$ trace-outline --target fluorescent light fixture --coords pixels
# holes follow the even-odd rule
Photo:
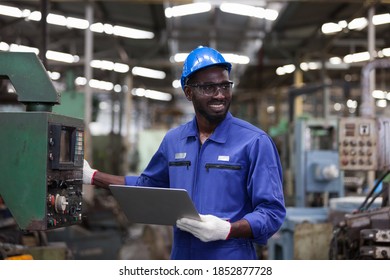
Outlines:
[[[304,62],[300,63],[300,69],[304,71],[313,70],[317,70],[322,68],[321,64],[320,62],[316,62],[312,61],[313,62]]]
[[[121,85],[117,84],[114,86],[114,91],[118,93],[119,93],[123,90],[122,89]]]
[[[257,7],[249,5],[236,3],[222,3],[219,7],[221,11],[234,14],[265,19],[273,21],[277,19],[279,13],[275,10],[269,9],[265,9],[261,7]]]
[[[385,56],[389,57],[390,55],[390,48],[384,48],[386,49],[382,49],[382,54]]]
[[[212,7],[210,3],[194,3],[192,4],[188,4],[175,6],[173,7],[169,7],[165,9],[165,17],[167,18],[178,17],[195,14],[203,13],[208,12],[210,11]]]
[[[104,31],[104,27],[103,23],[98,22],[98,23],[91,24],[90,26],[90,30],[97,33],[103,33]]]
[[[345,56],[343,59],[345,63],[354,63],[359,62],[366,61],[370,59],[370,55],[369,52],[359,52],[361,53],[350,54]]]
[[[129,70],[129,66],[126,64],[119,63],[115,63],[110,61],[104,60],[92,60],[90,64],[91,67],[99,69],[113,71],[121,73],[127,73]]]
[[[69,28],[83,29],[87,29],[89,26],[89,22],[87,20],[78,18],[71,17],[67,17],[66,20],[66,26]]]
[[[368,22],[366,18],[362,17],[360,18],[356,18],[351,21],[348,25],[348,28],[351,30],[361,30],[365,28],[367,26]]]
[[[337,23],[331,23],[333,22],[326,23],[322,25],[321,29],[324,34],[330,34],[342,31],[342,29],[348,27],[348,29],[353,30],[361,30],[367,26],[368,25],[368,21],[366,18],[362,17],[361,18],[357,18],[353,19],[350,23],[348,23],[344,20]],[[387,14],[383,14],[375,15],[373,17],[373,24],[375,25],[388,24],[390,23],[390,13],[385,13]]]
[[[114,86],[114,84],[110,82],[103,81],[94,79],[91,79],[88,84],[91,88],[95,88],[103,90],[109,91],[113,90]]]
[[[67,22],[66,17],[65,17],[61,15],[49,13],[47,16],[47,23],[55,25],[64,26],[68,25],[67,24]]]
[[[227,61],[234,64],[248,64],[250,61],[249,57],[246,56],[229,53],[224,53],[226,54],[222,54],[222,55],[225,59]]]
[[[0,51],[9,51],[10,47],[9,44],[8,44],[4,42],[0,42]]]
[[[30,14],[25,18],[26,20],[39,21],[41,20],[42,16],[41,17],[41,12],[37,11],[32,11],[34,12],[30,12],[32,13]]]
[[[121,26],[118,25],[114,26],[110,24],[105,24],[98,22],[99,23],[95,23],[90,26],[91,31],[98,33],[105,33],[109,35],[114,35],[128,38],[137,39],[152,39],[154,38],[154,34],[153,32],[137,29]]]
[[[1,5],[0,6],[0,14],[7,16],[21,18],[23,15],[23,11],[18,8],[9,6]]]
[[[339,103],[335,103],[334,106],[334,110],[336,111],[340,111],[342,107],[343,106]]]
[[[387,96],[387,92],[380,90],[374,90],[372,93],[372,97],[378,99],[385,99]]]
[[[54,80],[59,80],[61,76],[62,75],[58,72],[52,72],[48,71],[48,76],[49,74],[50,79],[56,81]]]
[[[173,61],[178,63],[183,62],[184,62],[188,55],[188,53],[178,53],[173,56]]]
[[[340,64],[343,62],[341,58],[339,57],[332,57],[328,59],[330,60],[329,61],[330,63],[335,65]]]
[[[74,63],[79,61],[79,56],[55,51],[50,51],[49,49],[46,53],[46,58],[52,60],[68,63]]]
[[[142,30],[120,26],[119,27],[118,25],[113,27],[113,34],[119,36],[136,39],[150,39],[154,38],[154,33],[152,32]]]
[[[136,88],[131,91],[132,95],[149,98],[151,99],[163,101],[168,101],[172,100],[172,95],[168,93],[152,90],[145,89],[141,88]]]
[[[122,73],[126,73],[128,72],[130,68],[127,64],[119,63],[115,63],[114,65],[114,69],[112,69],[116,72]]]
[[[355,108],[353,109],[357,108],[358,104],[359,103],[355,100],[348,99],[346,104],[348,108]]]
[[[330,22],[322,25],[321,29],[322,33],[327,34],[336,33],[342,31],[342,27],[338,24],[336,23]]]
[[[379,100],[376,100],[376,106],[382,108],[386,108],[387,106],[387,100],[383,99]]]
[[[166,76],[165,72],[142,67],[137,67],[137,66],[132,68],[132,74],[137,76],[141,76],[150,78],[159,79],[164,79]]]
[[[174,80],[172,83],[173,88],[181,88],[181,84],[180,80]]]
[[[386,24],[390,23],[390,13],[385,13],[387,14],[374,15],[373,18],[373,24],[376,25]]]
[[[250,58],[246,56],[229,53],[222,53],[222,55],[226,60],[227,61],[234,64],[249,64],[250,60]],[[188,55],[188,53],[176,53],[171,60],[172,61],[177,63],[184,62]]]
[[[22,45],[15,44],[11,44],[9,51],[14,52],[32,52],[36,54],[37,56],[39,53],[39,49]]]
[[[289,65],[285,65],[277,68],[276,70],[276,74],[279,75],[283,75],[287,74],[292,73],[294,72],[296,68],[295,65],[291,64],[287,64]]]
[[[75,80],[75,84],[81,86],[85,86],[87,83],[87,79],[84,77],[77,77]]]

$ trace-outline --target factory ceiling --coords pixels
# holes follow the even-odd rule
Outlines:
[[[187,53],[198,45],[206,45],[217,48],[223,53],[233,53],[246,56],[251,60],[248,64],[235,64],[233,75],[237,90],[261,92],[270,88],[294,85],[294,74],[276,75],[277,67],[292,64],[298,66],[302,62],[323,62],[325,66],[330,58],[335,57],[343,58],[349,54],[368,51],[368,28],[349,30],[346,26],[339,32],[326,35],[321,31],[323,24],[344,22],[349,23],[354,19],[363,17],[368,18],[370,9],[376,14],[390,14],[390,0],[379,1],[351,0],[347,1],[331,0],[310,0],[302,1],[286,0],[236,1],[242,4],[259,4],[262,8],[278,11],[278,16],[275,21],[223,12],[220,5],[223,1],[207,1],[213,4],[208,12],[178,17],[166,18],[164,9],[197,1],[139,1],[133,0],[111,1],[69,1],[61,0],[13,1],[1,1],[0,5],[16,7],[22,10],[38,11],[60,15],[66,18],[86,18],[87,6],[93,7],[93,23],[99,22],[111,27],[121,26],[153,32],[154,36],[150,39],[133,39],[110,34],[93,32],[93,59],[128,64],[130,72],[134,65],[164,71],[167,77],[159,80],[134,76],[132,86],[164,91],[177,96],[181,90],[172,88],[172,81],[180,77],[181,62],[172,62],[172,57],[177,53]],[[75,77],[85,76],[86,30],[51,24],[45,24],[39,21],[29,20],[25,17],[14,17],[3,15],[0,10],[0,41],[9,45],[16,44],[34,47],[40,50],[51,50],[79,56],[79,61],[74,63],[64,63],[42,58],[48,70],[59,72],[63,78],[69,69]],[[319,82],[326,77],[336,80],[345,79],[346,75],[351,79],[359,79],[362,63],[349,65],[342,64],[324,71],[316,70],[303,72],[303,81],[307,83]],[[375,25],[375,49],[380,50],[390,47],[390,29],[388,24]],[[93,68],[93,79],[118,83],[123,82],[124,74]]]

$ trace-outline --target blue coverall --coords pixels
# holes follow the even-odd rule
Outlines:
[[[249,222],[254,236],[253,240],[242,238],[232,238],[224,241],[202,242],[191,234],[174,227],[174,238],[171,259],[258,259],[253,243],[266,244],[267,240],[280,228],[285,216],[285,209],[282,185],[282,170],[277,150],[271,138],[263,131],[247,122],[234,117],[229,112],[224,120],[219,124],[212,135],[202,144],[200,143],[196,119],[171,130],[166,134],[160,146],[141,176],[125,176],[125,184],[143,186],[186,189],[191,197],[199,213],[204,214],[210,214],[234,222],[241,219],[245,219]]]

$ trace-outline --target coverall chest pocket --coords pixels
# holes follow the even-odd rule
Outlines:
[[[215,213],[221,215],[225,213],[234,212],[234,209],[240,209],[246,195],[244,185],[245,187],[245,170],[244,166],[238,163],[206,163],[205,166],[206,171],[205,174],[205,182],[207,186],[207,194],[204,198],[204,207],[207,212]]]

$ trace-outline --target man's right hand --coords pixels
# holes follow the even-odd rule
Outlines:
[[[94,180],[93,180],[95,175],[97,171],[96,169],[92,169],[87,161],[84,158],[83,173],[83,184],[93,185],[94,184]]]

